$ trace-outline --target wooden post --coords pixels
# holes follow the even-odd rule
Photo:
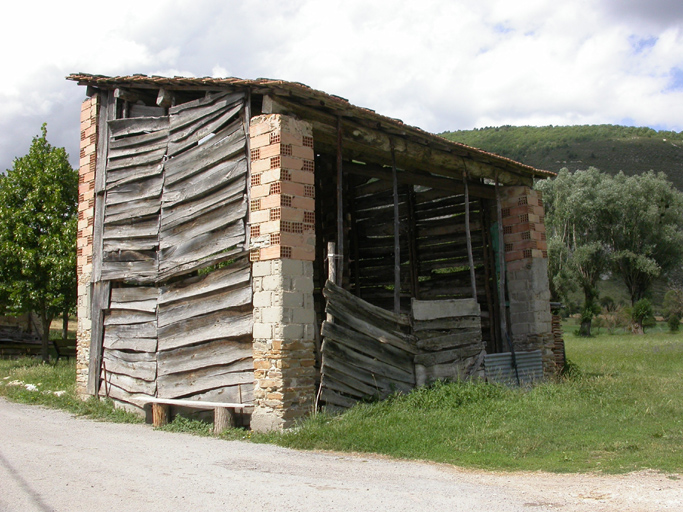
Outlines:
[[[498,229],[499,263],[499,283],[498,288],[499,292],[500,314],[500,320],[502,341],[503,347],[508,334],[505,302],[505,282],[506,278],[505,265],[505,250],[501,200],[500,195],[500,190],[498,176],[496,176],[495,185]]]
[[[416,299],[419,299],[419,261],[416,240],[417,232],[415,222],[415,197],[414,186],[408,183],[407,188],[408,220],[408,232],[409,254],[410,263],[411,285],[411,296]]]
[[[153,427],[160,427],[167,424],[169,421],[169,413],[170,405],[154,403],[152,405]]]
[[[470,270],[470,274],[472,290],[472,296],[477,301],[476,279],[472,249],[472,243],[470,225],[470,209],[467,173],[463,172],[463,179],[465,191],[465,213],[466,235],[467,251]]]
[[[214,410],[214,434],[217,435],[221,434],[222,432],[235,426],[234,416],[232,412],[229,408],[223,407],[216,407]]]
[[[399,212],[398,189],[398,181],[393,140],[391,138],[391,145],[392,172],[393,190],[393,195],[394,231],[394,314],[400,314],[400,301],[401,283],[400,268],[401,264],[400,253],[400,221]]]
[[[336,260],[335,247],[335,242],[328,242],[327,247],[328,271],[328,280],[336,284],[337,274]],[[332,315],[328,313],[326,317],[326,321],[330,323],[334,323],[334,319]]]
[[[342,153],[342,124],[341,117],[338,117],[337,136],[337,241],[336,250],[338,254],[339,266],[337,277],[338,281],[332,281],[342,287],[344,271],[343,263],[344,243],[344,221],[343,217],[344,213],[343,204],[343,183],[342,172],[343,174],[342,162],[343,158]]]

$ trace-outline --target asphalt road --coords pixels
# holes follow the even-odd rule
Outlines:
[[[463,470],[446,465],[389,460],[381,457],[295,451],[277,447],[154,431],[150,426],[104,423],[76,418],[60,411],[11,403],[0,399],[0,511],[105,511],[172,510],[305,511],[469,511],[638,511],[683,510],[683,485],[680,476],[648,472],[623,476],[559,475],[540,473],[498,473]]]

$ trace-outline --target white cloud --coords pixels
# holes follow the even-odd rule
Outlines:
[[[82,89],[63,80],[66,74],[78,71],[115,75],[137,73],[188,76],[226,76],[281,78],[301,82],[432,131],[506,124],[618,123],[629,118],[633,123],[683,130],[683,100],[679,82],[683,80],[683,5],[677,0],[598,0],[525,0],[518,2],[503,0],[344,1],[296,0],[285,3],[266,0],[246,2],[234,0],[149,0],[145,2],[120,0],[114,10],[110,4],[65,0],[61,2],[16,2],[6,8],[0,23],[0,43],[6,50],[0,58],[0,168],[9,167],[12,158],[24,152],[43,121],[47,121],[51,143],[65,146],[77,161],[79,102],[84,98]]]

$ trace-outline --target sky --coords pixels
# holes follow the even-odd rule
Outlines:
[[[167,76],[265,77],[300,82],[434,133],[502,125],[531,125],[622,124],[683,132],[683,0],[287,0],[144,0],[111,2],[26,0],[4,6],[0,25],[0,170],[10,169],[14,158],[26,154],[42,123],[47,122],[48,139],[53,145],[66,148],[73,166],[78,163],[80,105],[86,90],[64,77],[77,72],[115,76],[140,73]]]

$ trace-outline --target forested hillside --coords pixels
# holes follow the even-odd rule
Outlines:
[[[610,174],[617,174],[620,170],[629,175],[638,174],[651,170],[664,172],[679,190],[683,190],[683,132],[657,131],[650,128],[640,128],[610,125],[587,125],[583,126],[512,127],[508,126],[441,133],[443,137],[520,161],[537,168],[556,172],[565,167],[570,170],[585,169],[592,166]]]

